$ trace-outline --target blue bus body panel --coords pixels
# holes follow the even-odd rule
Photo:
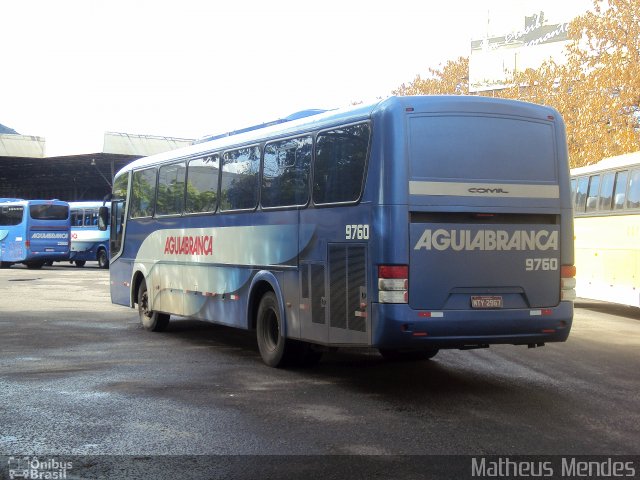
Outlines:
[[[0,260],[4,262],[21,262],[27,258],[27,254],[25,245],[24,228],[6,227],[0,230]]]
[[[26,260],[56,261],[68,259],[70,250],[69,243],[70,236],[69,225],[59,226],[52,226],[46,221],[32,220],[29,231],[30,247]]]

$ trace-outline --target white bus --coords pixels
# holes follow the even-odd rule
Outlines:
[[[576,292],[578,297],[593,299],[640,307],[640,151],[605,159],[594,165],[573,169],[571,173],[571,184],[574,202],[575,255],[577,272],[576,277]]]

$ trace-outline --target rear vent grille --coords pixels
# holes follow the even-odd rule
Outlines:
[[[329,273],[330,323],[331,327],[363,332],[367,331],[366,319],[365,315],[356,316],[356,312],[362,312],[361,304],[366,302],[366,247],[355,245],[329,245]]]
[[[311,264],[311,298],[312,320],[313,323],[321,324],[325,324],[325,304],[324,306],[325,298],[325,269],[323,265],[315,264]]]

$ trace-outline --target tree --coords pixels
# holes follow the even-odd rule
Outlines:
[[[566,77],[571,79],[574,89],[571,93],[571,110],[562,113],[567,115],[571,123],[573,139],[571,147],[573,166],[586,165],[607,157],[640,149],[640,134],[637,114],[640,103],[640,2],[636,0],[594,0],[594,9],[575,19],[570,25],[569,34],[573,41],[568,48],[568,59]]]
[[[418,74],[414,80],[407,85],[403,84],[391,93],[399,96],[426,94],[467,94],[469,90],[468,82],[469,60],[467,57],[460,57],[456,60],[451,60],[447,62],[441,70],[437,69],[429,68],[430,78],[423,79]]]

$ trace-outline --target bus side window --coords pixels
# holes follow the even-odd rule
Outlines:
[[[629,184],[629,188],[627,196],[626,208],[640,208],[640,169],[634,169],[631,173]]]
[[[312,140],[310,136],[281,141],[267,144],[264,151],[263,172],[261,196],[261,203],[263,207],[303,206],[308,202],[309,194],[309,178],[312,153]]]
[[[154,204],[156,189],[156,182],[157,172],[155,168],[150,168],[133,172],[132,191],[132,195],[130,209],[130,218],[148,217],[152,216],[154,211]]]
[[[316,142],[314,172],[313,197],[314,203],[319,204],[349,202],[353,202],[359,199],[363,187],[370,132],[370,124],[364,123],[319,133]]]
[[[611,210],[612,206],[612,201],[614,184],[615,174],[614,172],[608,172],[604,174],[603,173],[598,200],[598,210],[606,211]]]
[[[185,185],[185,178],[186,170],[185,163],[161,166],[159,170],[157,198],[156,201],[156,215],[169,215],[182,214],[184,207]]]
[[[219,167],[219,154],[214,154],[203,158],[199,158],[189,161],[187,171],[187,181],[185,213],[194,213],[215,212],[217,205],[218,189]]]
[[[583,213],[585,210],[587,194],[587,191],[589,183],[589,179],[587,176],[578,178],[578,182],[577,186],[575,204],[575,213]]]
[[[627,184],[628,176],[628,171],[624,170],[616,173],[616,177],[614,193],[614,198],[613,209],[616,210],[623,209],[625,201],[626,195]]]
[[[239,210],[254,209],[257,205],[258,195],[260,160],[260,149],[257,145],[232,151],[225,152],[223,156],[222,169],[222,174],[220,198],[220,204],[221,210]]]
[[[595,211],[597,208],[598,197],[599,191],[600,175],[592,175],[589,180],[589,187],[586,204],[586,211],[589,212]]]

